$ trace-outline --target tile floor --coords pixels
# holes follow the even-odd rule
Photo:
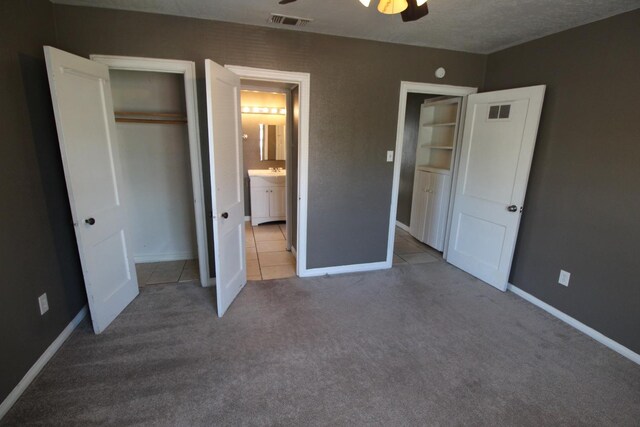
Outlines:
[[[396,228],[394,247],[393,265],[404,264],[415,264],[435,262],[439,262],[443,261],[441,253],[417,240],[406,231],[398,227]]]
[[[172,283],[196,281],[199,280],[198,260],[193,259],[191,260],[184,260],[136,264],[136,268],[139,286],[153,285],[157,284]]]
[[[248,220],[245,224],[247,271],[247,276],[248,280],[259,280],[278,279],[296,276],[296,260],[292,253],[286,250],[286,223],[278,223],[264,224],[253,227]]]
[[[296,260],[292,253],[286,250],[286,223],[266,224],[253,227],[249,221],[245,222],[247,270],[247,280],[265,280],[292,277],[296,275]],[[195,281],[199,280],[199,273],[197,259],[187,260],[136,264],[139,286]],[[442,261],[442,254],[434,249],[420,242],[403,229],[396,227],[393,264],[416,264]]]

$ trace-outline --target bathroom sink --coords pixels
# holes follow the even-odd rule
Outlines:
[[[249,169],[247,174],[251,177],[271,177],[286,176],[286,170],[282,169],[278,171],[276,171],[269,169]]]

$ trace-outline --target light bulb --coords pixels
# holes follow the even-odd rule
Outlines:
[[[378,11],[384,14],[395,14],[400,13],[405,10],[408,6],[407,0],[380,0],[378,7]]]

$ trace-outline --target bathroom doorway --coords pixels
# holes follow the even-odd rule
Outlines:
[[[272,237],[278,236],[274,227],[278,227],[287,244],[285,252],[289,249],[295,260],[295,275],[302,277],[310,275],[306,267],[307,235],[308,152],[309,136],[310,73],[273,70],[231,65],[224,67],[241,78],[241,89],[251,90],[269,88],[274,88],[291,92],[285,108],[291,113],[286,115],[285,132],[287,128],[291,130],[288,134],[284,174],[286,191],[285,202],[286,210],[284,223],[258,225],[261,234],[263,230]],[[246,234],[245,249],[253,236],[254,245],[256,241],[252,224],[245,222],[245,231],[252,231]],[[282,255],[264,255],[265,260],[271,257],[286,257]],[[258,269],[260,266],[260,256],[256,245],[256,254],[258,258]],[[247,267],[251,268],[256,263],[247,261]],[[249,277],[258,275],[247,271]],[[260,271],[260,278],[265,279]]]
[[[245,202],[245,250],[247,262],[247,280],[265,280],[292,277],[296,275],[296,262],[291,223],[296,221],[289,208],[296,198],[297,190],[290,182],[291,170],[297,170],[297,156],[293,155],[297,147],[298,115],[293,113],[299,93],[298,85],[289,83],[241,79],[241,117],[243,140],[243,175]]]

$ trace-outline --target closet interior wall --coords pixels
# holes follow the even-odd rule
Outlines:
[[[135,263],[167,261],[197,258],[197,244],[195,226],[185,99],[183,76],[178,74],[116,70],[111,70],[110,74],[123,179],[124,197],[128,218]]]

